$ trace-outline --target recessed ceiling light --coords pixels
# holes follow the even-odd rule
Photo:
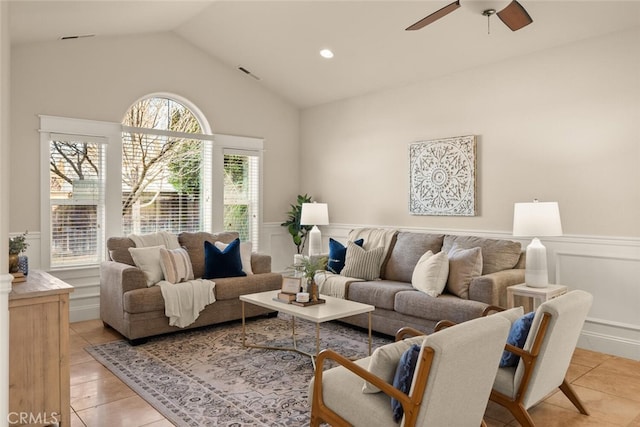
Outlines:
[[[322,49],[321,51],[320,49],[320,54],[323,58],[327,58],[328,59],[333,58],[334,54],[330,49]]]

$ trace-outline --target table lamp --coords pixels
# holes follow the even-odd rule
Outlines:
[[[318,255],[322,254],[322,242],[321,233],[317,226],[320,225],[329,225],[328,211],[328,207],[326,203],[317,203],[303,203],[301,212],[300,225],[313,225],[312,229],[309,232],[309,256]]]
[[[531,203],[515,203],[514,208],[513,231],[513,236],[533,237],[531,243],[527,246],[526,253],[525,282],[527,286],[540,288],[548,286],[548,278],[546,249],[539,239],[539,237],[550,236],[558,236],[562,235],[562,229],[558,204],[557,202],[540,202],[536,199]]]

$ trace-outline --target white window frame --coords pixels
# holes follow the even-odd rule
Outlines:
[[[258,236],[262,231],[263,205],[263,159],[264,139],[258,138],[228,135],[214,134],[213,161],[213,189],[212,200],[224,200],[224,158],[225,154],[237,154],[254,156],[258,157],[258,193],[257,212]],[[218,205],[212,204],[213,214],[213,230],[224,230],[224,202]],[[259,248],[260,241],[252,242],[256,251]]]
[[[50,142],[53,134],[63,134],[73,136],[77,136],[79,140],[86,139],[105,139],[106,153],[104,177],[105,181],[104,216],[102,225],[106,237],[113,235],[114,231],[120,229],[120,223],[114,228],[114,213],[119,221],[120,186],[115,186],[113,182],[120,183],[120,174],[113,171],[121,171],[121,124],[97,121],[40,115],[40,142],[41,210],[40,214],[41,230],[41,268],[46,271],[57,270],[66,270],[78,268],[93,268],[100,263],[75,266],[51,267],[51,243],[50,192],[50,175],[49,171],[50,151]],[[103,241],[103,252],[100,257],[104,259],[106,247]]]
[[[104,234],[106,238],[122,235],[121,216],[122,194],[121,174],[122,166],[122,132],[133,129],[125,127],[120,123],[40,115],[40,140],[41,210],[40,214],[41,230],[41,268],[46,271],[75,269],[72,267],[51,268],[50,182],[49,167],[51,134],[64,134],[106,139],[105,203]],[[220,231],[224,229],[224,203],[215,203],[216,200],[224,201],[224,155],[230,153],[244,154],[258,157],[259,166],[258,181],[258,209],[257,213],[258,235],[263,232],[263,161],[264,139],[260,138],[220,134],[184,134],[187,138],[201,139],[211,144],[212,165],[211,177],[212,181],[210,201],[206,211],[211,212],[211,217],[203,219],[210,222],[213,231]],[[80,266],[77,268],[94,268],[97,264]],[[253,242],[255,251],[259,249],[259,242]],[[106,260],[106,241],[102,255]]]

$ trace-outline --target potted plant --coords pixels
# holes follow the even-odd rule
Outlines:
[[[310,300],[316,302],[318,299],[319,294],[317,285],[315,281],[315,274],[320,271],[325,271],[327,265],[328,257],[310,256],[307,257],[303,257],[300,265],[300,269],[304,278],[305,278],[307,286],[307,291],[310,295]]]
[[[293,242],[296,246],[297,250],[297,254],[302,254],[308,233],[313,227],[309,225],[301,225],[300,220],[303,203],[312,203],[312,197],[306,194],[297,196],[296,204],[290,205],[290,209],[287,213],[288,217],[286,221],[281,224],[281,226],[286,227],[289,233],[292,237]]]
[[[23,234],[10,238],[9,239],[9,273],[14,273],[18,271],[18,263],[19,255],[26,250],[29,245],[26,241],[26,235],[29,233],[26,230]]]

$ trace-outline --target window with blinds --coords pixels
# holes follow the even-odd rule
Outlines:
[[[211,144],[202,133],[202,126],[190,109],[175,100],[161,97],[154,97],[141,100],[130,108],[123,119],[124,129],[122,140],[122,227],[124,234],[144,234],[159,231],[179,232],[210,230],[211,218]]]
[[[204,203],[208,191],[204,188],[203,176],[210,160],[205,157],[205,141],[161,134],[134,132],[125,132],[123,136],[122,157],[122,222],[124,234],[143,234],[163,230],[175,233],[202,230],[207,215]]]
[[[224,159],[224,220],[225,230],[232,231],[239,231],[241,241],[252,241],[257,245],[258,240],[259,174],[259,159],[258,155],[245,154],[240,151],[225,150]]]
[[[95,264],[101,261],[104,237],[105,171],[105,148],[106,139],[97,137],[62,135],[51,134],[49,145],[49,174],[50,188],[49,192],[50,210],[50,264],[52,268]]]

